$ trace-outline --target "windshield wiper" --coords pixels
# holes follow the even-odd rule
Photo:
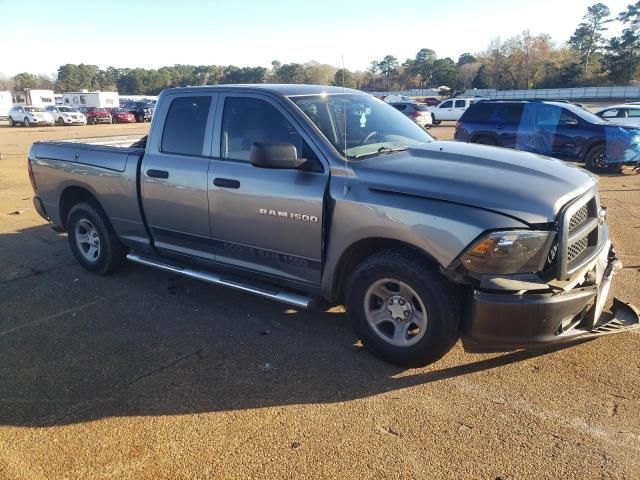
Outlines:
[[[377,151],[364,153],[351,156],[348,156],[349,159],[358,159],[371,156],[375,156],[385,154],[397,152],[406,150],[409,147],[403,146],[389,147],[385,146],[381,146]]]

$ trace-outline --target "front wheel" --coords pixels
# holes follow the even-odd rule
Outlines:
[[[23,123],[24,121],[24,125],[25,127],[29,127],[31,126],[30,121],[28,117],[25,117]]]
[[[606,148],[604,144],[600,144],[590,149],[585,158],[585,167],[590,171],[596,173],[614,173],[620,170],[621,168],[620,164],[612,164],[607,161],[606,154]]]
[[[68,238],[72,252],[80,264],[89,271],[101,275],[113,272],[121,266],[125,258],[125,249],[119,240],[105,215],[101,211],[94,203],[81,203],[74,206],[69,213],[67,222]]]
[[[367,349],[383,360],[404,367],[419,367],[435,362],[447,353],[459,338],[460,306],[458,289],[447,280],[419,254],[406,250],[387,250],[373,255],[360,264],[350,278],[346,294],[346,305],[352,327]]]
[[[65,124],[64,120],[61,115],[58,119],[58,122],[57,122],[59,126],[64,126]]]

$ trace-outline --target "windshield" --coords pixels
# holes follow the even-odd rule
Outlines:
[[[323,95],[295,96],[290,98],[320,130],[328,140],[341,154],[349,159],[356,159],[384,154],[405,149],[412,146],[432,141],[433,139],[427,132],[394,108],[370,95],[364,94],[334,94]]]
[[[24,107],[25,111],[30,112],[43,112],[45,111],[41,108],[37,107],[33,107],[29,106],[30,107]]]
[[[62,106],[57,108],[60,110],[58,111],[63,112],[75,112],[76,110],[70,107],[66,107]]]

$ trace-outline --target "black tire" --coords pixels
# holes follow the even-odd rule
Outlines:
[[[436,120],[434,116],[433,119],[433,124],[436,125],[440,125],[441,123],[441,121],[440,120]]]
[[[15,127],[16,125],[16,124],[11,116],[9,116],[8,120],[10,128],[11,127]]]
[[[58,122],[57,122],[59,126],[64,126],[65,124],[63,119],[61,115],[58,119]]]
[[[346,294],[346,306],[353,330],[362,341],[365,347],[378,357],[387,362],[404,367],[419,367],[435,362],[444,356],[458,340],[461,313],[458,287],[447,280],[419,254],[408,250],[385,250],[365,259],[356,269],[349,279]],[[367,320],[365,307],[372,297],[368,295],[369,288],[389,277],[409,286],[419,297],[426,310],[426,327],[424,332],[416,343],[406,346],[397,346],[384,339]],[[388,307],[384,300],[379,307],[381,311]],[[413,298],[411,302],[416,309],[416,304]]]
[[[99,275],[104,275],[115,271],[124,263],[126,250],[117,237],[107,218],[98,206],[94,202],[78,203],[70,209],[67,222],[68,238],[71,249],[78,262],[86,269]],[[96,235],[99,241],[99,249],[94,261],[87,260],[86,252],[82,253],[77,237],[82,231],[82,227],[77,226],[88,223],[95,228]]]
[[[488,136],[481,136],[476,138],[470,143],[473,143],[491,146],[497,146],[497,144],[496,140]]]
[[[29,120],[26,116],[23,121],[23,125],[26,127],[30,127],[31,125]]]
[[[137,122],[142,123],[144,123],[145,119],[144,120],[144,115],[138,115],[136,118]]]
[[[599,144],[590,149],[585,157],[585,167],[590,171],[596,173],[615,173],[621,170],[621,164],[609,164],[607,163],[605,154],[606,148],[604,144]]]

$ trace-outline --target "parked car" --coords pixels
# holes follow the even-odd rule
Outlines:
[[[135,117],[136,122],[142,123],[146,121],[151,121],[155,107],[154,105],[148,102],[130,102],[132,103],[125,104],[124,108],[131,112]]]
[[[54,122],[60,125],[86,125],[87,120],[84,114],[72,107],[66,106],[45,106],[45,111],[49,112],[53,117]]]
[[[27,127],[38,125],[45,125],[52,126],[54,122],[53,117],[50,113],[39,107],[29,106],[14,106],[9,110],[8,117],[9,125],[12,127],[18,124],[21,124]]]
[[[79,107],[79,111],[85,115],[87,120],[87,124],[91,125],[101,123],[112,123],[112,119],[111,114],[107,110],[103,108],[93,107]]]
[[[451,98],[439,104],[435,107],[431,107],[430,109],[434,116],[434,124],[438,124],[442,121],[457,121],[467,109],[469,106],[474,104],[476,100],[472,98]]]
[[[409,102],[413,102],[413,100],[409,97],[405,95],[393,94],[384,97],[383,101],[387,103]]]
[[[599,335],[639,328],[638,311],[622,301],[614,301],[613,318],[601,315],[615,272],[622,267],[611,244],[595,176],[559,161],[524,152],[436,140],[395,109],[358,90],[307,85],[238,85],[175,88],[162,91],[149,137],[131,137],[129,148],[105,143],[36,142],[29,151],[27,164],[34,191],[34,208],[59,230],[67,230],[70,247],[79,264],[98,275],[113,272],[127,260],[220,285],[308,309],[315,304],[345,304],[353,329],[369,350],[387,361],[404,366],[419,366],[438,360],[462,337],[467,350],[507,350],[569,343]]]
[[[112,117],[112,123],[135,123],[136,121],[135,116],[130,112],[124,108],[121,107],[117,108],[113,108],[109,111]]]
[[[440,99],[433,97],[426,97],[424,98],[419,99],[415,100],[419,103],[422,103],[429,106],[435,106],[439,105],[442,101]]]
[[[390,103],[390,105],[400,111],[406,116],[413,120],[415,123],[424,128],[428,128],[432,126],[433,122],[433,115],[426,105],[421,105],[414,102],[400,102],[398,103]]]
[[[454,138],[459,141],[513,148],[541,154],[564,160],[584,162],[587,169],[598,173],[618,171],[624,163],[636,164],[640,158],[640,129],[629,126],[610,124],[599,117],[573,104],[561,102],[528,100],[524,101],[483,100],[470,107],[464,114],[456,126]]]
[[[640,104],[631,104],[612,105],[595,111],[594,113],[602,119],[618,124],[630,125],[640,127]]]

